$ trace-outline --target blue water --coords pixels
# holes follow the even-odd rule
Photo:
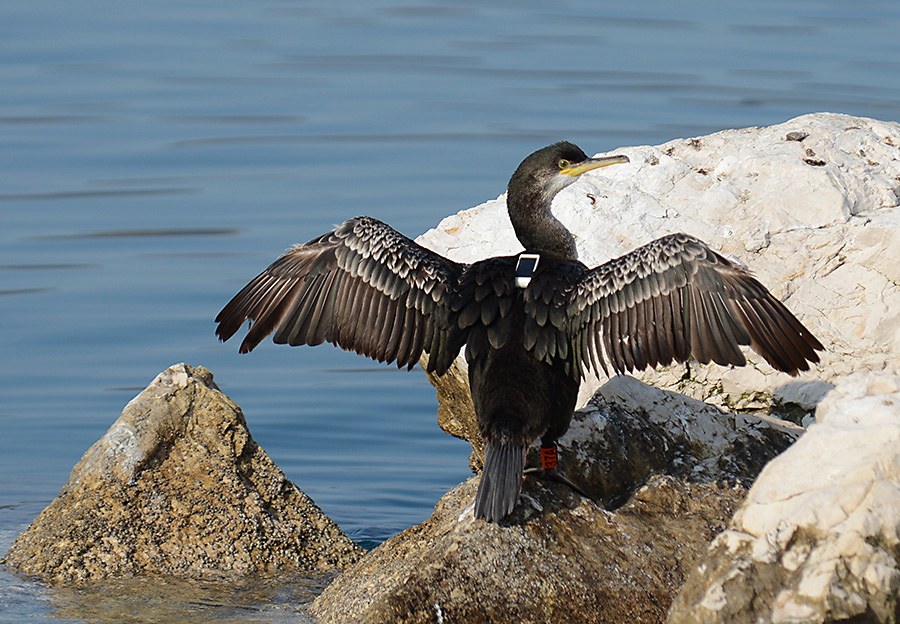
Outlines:
[[[439,495],[467,476],[468,445],[438,430],[434,392],[421,371],[399,372],[328,347],[292,349],[265,343],[249,356],[238,356],[236,344],[217,344],[212,318],[246,281],[292,243],[308,240],[349,216],[368,213],[416,236],[445,216],[501,194],[512,169],[531,150],[564,137],[592,152],[709,133],[724,128],[774,124],[804,113],[824,110],[900,121],[900,5],[890,0],[862,2],[766,1],[751,3],[691,2],[454,2],[345,0],[338,4],[258,0],[130,3],[5,0],[0,6],[0,523],[0,552],[59,491],[81,454],[107,430],[128,400],[170,364],[182,361],[212,369],[221,388],[243,407],[253,436],[292,479],[353,537],[371,545],[427,517]],[[87,605],[100,602],[25,581],[0,571],[0,621],[103,620]],[[254,621],[245,609],[195,606],[166,620]],[[150,621],[159,603],[148,597],[144,608],[129,604],[136,621]]]

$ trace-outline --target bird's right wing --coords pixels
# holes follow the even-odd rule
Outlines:
[[[464,266],[422,247],[384,223],[370,217],[358,217],[344,222],[330,232],[286,252],[240,291],[218,314],[216,333],[223,342],[233,336],[247,320],[251,321],[250,330],[240,346],[240,353],[249,352],[274,330],[275,343],[318,345],[326,341],[376,360],[412,368],[423,352],[430,353],[427,369],[443,374],[455,358],[463,341],[451,331],[448,320],[451,297]]]
[[[755,278],[706,246],[702,241],[685,234],[673,234],[661,238],[585,273],[570,297],[568,309],[569,335],[579,367],[589,366],[607,373],[607,362],[617,374],[694,358],[703,363],[714,361],[720,364],[743,365],[746,361],[738,345],[749,345],[776,369],[791,374],[810,368],[808,364],[820,361],[816,351],[824,349],[817,339]]]

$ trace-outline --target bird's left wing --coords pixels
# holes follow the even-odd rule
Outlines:
[[[820,360],[815,351],[824,349],[819,342],[782,303],[751,275],[712,250],[701,241],[687,234],[673,234],[661,238],[585,273],[569,298],[567,314],[569,326],[568,333],[579,369],[589,365],[608,374],[607,362],[617,374],[694,358],[703,363],[714,361],[720,364],[742,365],[747,362],[738,345],[749,345],[775,368],[793,375]]]
[[[250,329],[240,348],[241,353],[249,352],[274,330],[276,343],[317,345],[327,341],[379,361],[412,367],[424,351],[430,354],[427,370],[443,373],[456,356],[462,343],[451,331],[448,322],[451,297],[464,266],[422,247],[381,221],[367,217],[358,217],[344,222],[332,231],[287,251],[241,290],[218,314],[216,333],[223,342],[236,333],[245,321],[251,321]]]

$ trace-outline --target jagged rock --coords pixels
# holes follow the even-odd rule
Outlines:
[[[828,349],[818,369],[791,382],[749,351],[750,366],[739,368],[691,364],[688,379],[683,366],[637,374],[643,380],[728,407],[756,408],[784,402],[811,411],[834,381],[859,369],[879,370],[900,359],[900,208],[900,124],[834,114],[822,113],[802,116],[772,127],[728,130],[704,137],[675,140],[662,145],[618,148],[613,151],[626,154],[632,162],[587,173],[556,197],[553,213],[573,232],[582,261],[593,267],[663,235],[680,230],[695,235],[751,271],[802,320]],[[417,241],[456,260],[470,262],[487,256],[516,253],[521,250],[506,214],[504,196],[447,218]],[[601,383],[589,379],[582,395],[586,400]]]
[[[696,556],[727,522],[760,467],[793,441],[799,427],[769,418],[738,416],[624,376],[608,382],[586,408],[576,413],[568,433],[560,439],[561,467],[566,477],[589,498],[561,485],[527,477],[518,507],[500,526],[473,519],[472,506],[478,479],[472,478],[441,498],[431,519],[385,542],[332,584],[315,603],[314,612],[323,622],[414,622],[485,622],[660,622]]]
[[[388,540],[335,580],[313,604],[311,611],[322,624],[354,622],[358,624],[460,622],[471,624],[506,622],[629,623],[662,622],[669,604],[695,559],[746,493],[740,486],[721,488],[713,484],[692,484],[670,477],[656,477],[615,513],[608,513],[589,500],[574,496],[565,486],[526,479],[523,494],[525,501],[500,525],[473,519],[471,508],[478,482],[475,477],[454,488],[439,501],[432,517]]]
[[[732,413],[680,394],[652,387],[632,377],[623,376],[612,379],[599,389],[586,408],[576,413],[569,430],[559,441],[561,456],[560,470],[582,491],[606,508],[615,508],[651,477],[665,474],[697,482],[717,482],[738,483],[748,488],[767,462],[794,442],[804,432],[800,426],[768,416]],[[531,465],[540,465],[536,446],[532,451]]]
[[[362,552],[306,495],[300,492],[252,439],[240,408],[218,390],[208,369],[177,364],[163,372],[123,410],[122,415],[76,465],[66,486],[12,546],[2,561],[23,573],[47,580],[79,580],[155,573],[198,578],[214,578],[270,572],[283,569],[328,570],[346,567],[357,560]]]
[[[736,414],[677,393],[652,387],[630,376],[618,376],[605,383],[584,408],[575,413],[568,432],[559,439],[560,469],[580,490],[605,507],[617,506],[653,475],[666,474],[703,482],[722,481],[750,486],[765,464],[801,436],[805,429],[792,423],[761,414]],[[458,425],[456,436],[472,441],[474,450],[469,460],[475,471],[481,471],[484,455],[477,431],[467,430]],[[529,451],[527,465],[540,465],[537,440]]]
[[[815,423],[797,443],[770,463],[762,473],[726,531],[716,538],[673,606],[669,623],[765,623],[788,622],[811,624],[838,621],[895,623],[900,621],[900,409],[900,375],[884,373],[858,373],[837,387],[818,407]]]
[[[446,432],[456,437],[469,441],[474,450],[470,456],[470,465],[473,471],[478,472],[482,469],[484,456],[484,442],[479,433],[474,412],[474,405],[471,397],[465,360],[459,357],[444,376],[439,376],[432,373],[426,374],[436,389],[438,402],[438,424]]]

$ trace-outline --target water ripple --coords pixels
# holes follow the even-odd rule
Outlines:
[[[196,188],[182,187],[184,188],[136,189],[90,190],[79,190],[25,193],[12,193],[0,194],[0,201],[42,200],[53,199],[93,198],[110,197],[137,196],[172,195],[196,193],[200,190]]]
[[[240,232],[241,228],[160,228],[156,229],[139,229],[105,230],[81,233],[48,235],[29,237],[28,240],[58,240],[81,239],[116,238],[161,237],[202,236],[210,236],[233,235]]]

